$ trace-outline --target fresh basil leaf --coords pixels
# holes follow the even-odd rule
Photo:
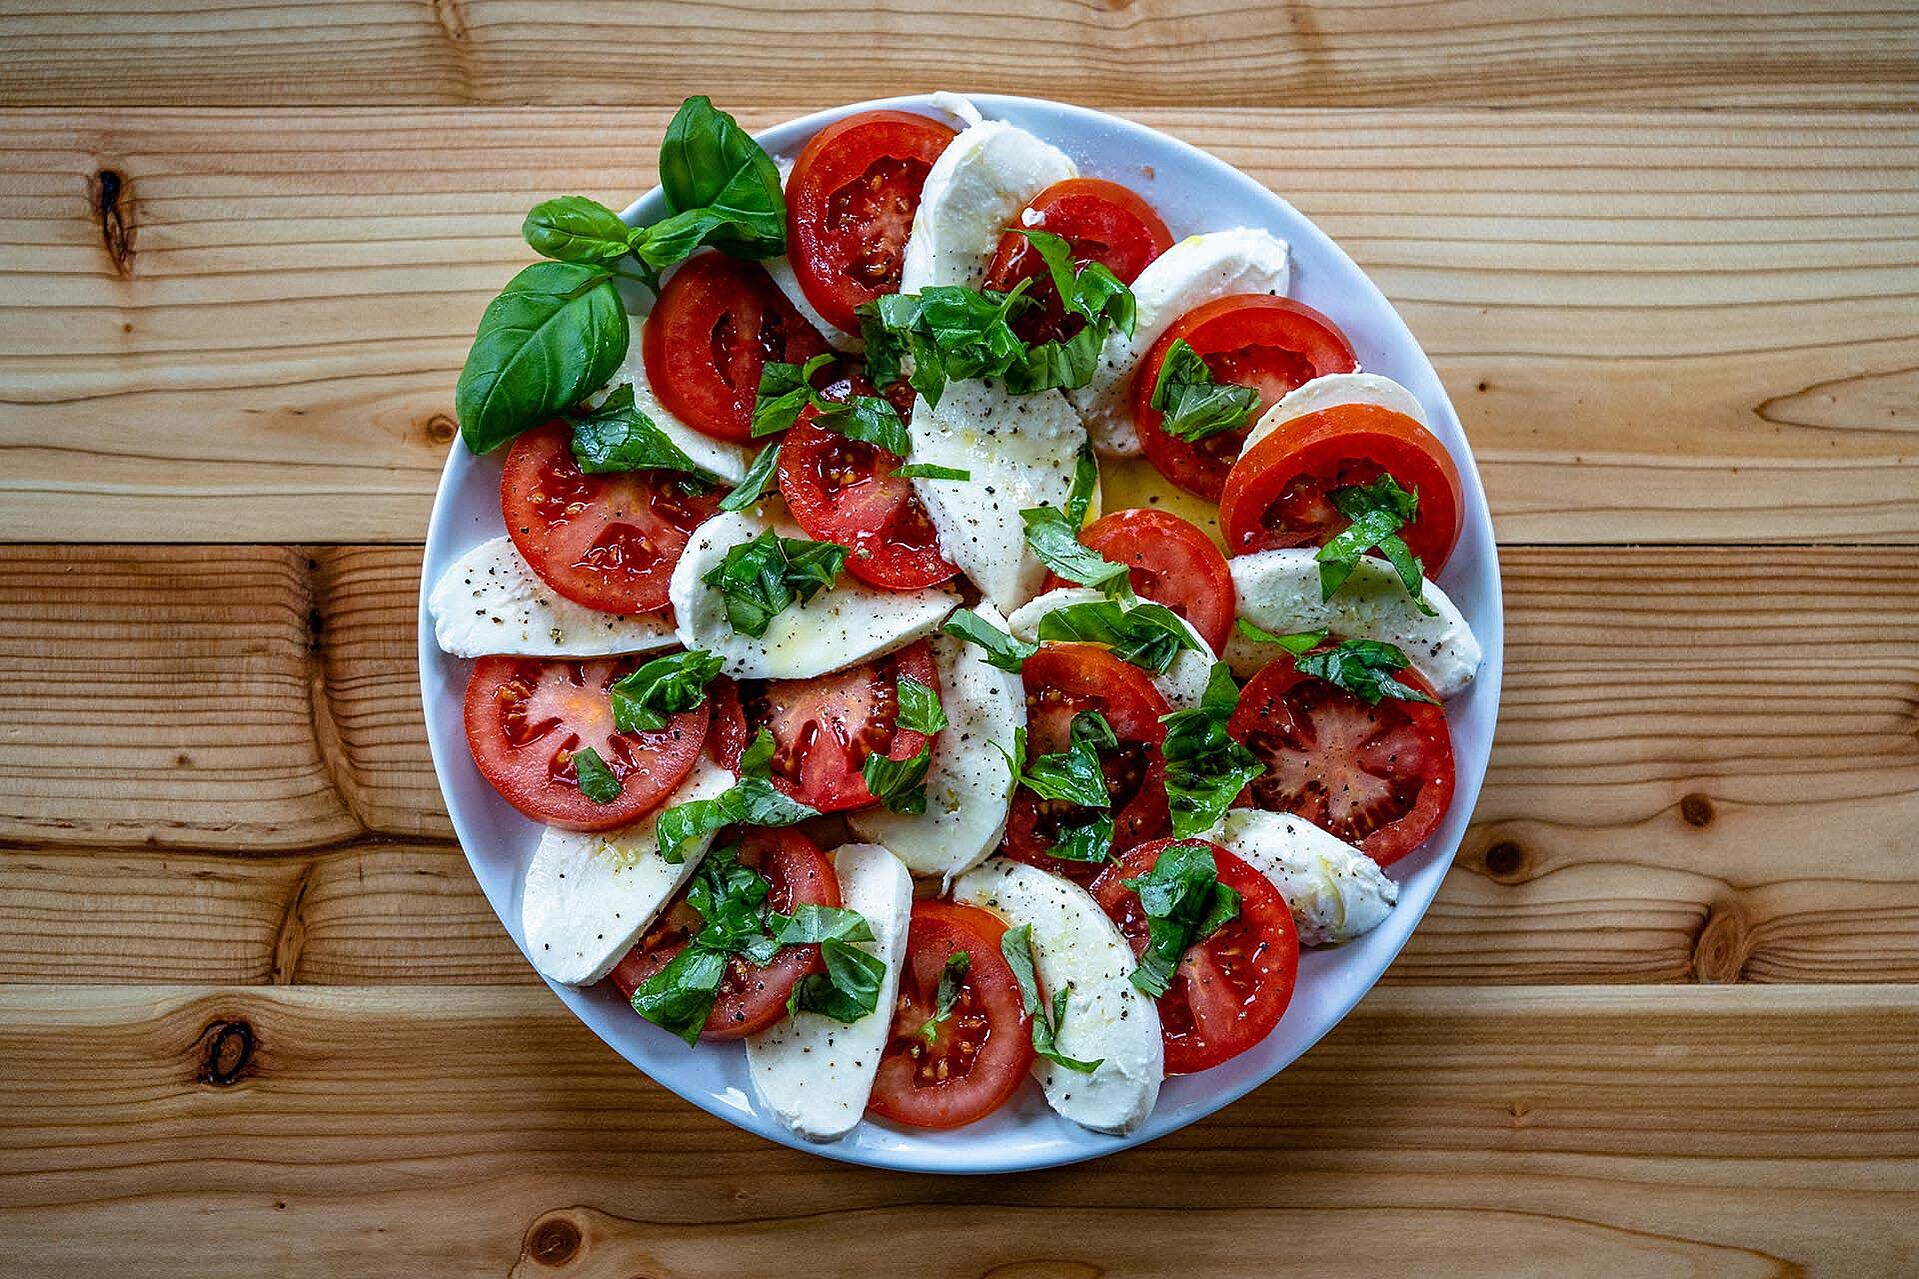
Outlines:
[[[656,469],[685,473],[706,484],[720,484],[720,477],[695,463],[656,423],[636,407],[632,386],[624,384],[614,390],[596,411],[568,415],[572,428],[572,452],[582,472],[590,474]]]
[[[900,675],[896,681],[898,708],[894,723],[897,729],[929,735],[937,733],[946,727],[948,722],[937,690],[908,675]]]
[[[739,769],[740,776],[765,780],[770,778],[771,762],[777,751],[777,742],[770,729],[762,726],[742,753]]]
[[[1069,740],[1072,745],[1089,745],[1096,749],[1116,749],[1119,743],[1116,732],[1103,714],[1094,708],[1077,712],[1072,718],[1069,727]]]
[[[1244,638],[1257,643],[1275,644],[1296,656],[1303,655],[1324,642],[1328,634],[1325,630],[1293,633],[1282,635],[1261,628],[1243,619],[1236,621],[1237,633]]]
[[[847,548],[834,543],[784,538],[769,529],[749,541],[729,548],[721,563],[703,575],[702,582],[721,591],[729,623],[738,634],[763,638],[773,617],[797,603],[809,601],[819,590],[830,588],[844,566]]]
[[[799,414],[817,397],[811,381],[818,370],[834,359],[829,353],[811,357],[803,366],[780,361],[768,361],[763,364],[752,418],[751,435],[756,438],[785,431],[793,425]]]
[[[950,953],[943,966],[936,994],[935,1011],[918,1029],[917,1036],[929,1044],[937,1044],[939,1027],[951,1019],[965,990],[965,979],[971,967],[970,953],[962,950]]]
[[[609,690],[616,729],[623,733],[644,733],[664,730],[670,716],[693,710],[705,701],[707,684],[720,672],[724,661],[719,654],[693,650],[651,659],[613,684]]]
[[[1051,856],[1065,860],[1087,863],[1103,862],[1110,856],[1116,823],[1110,813],[1098,813],[1089,820],[1061,827],[1060,837],[1048,850]]]
[[[776,747],[772,734],[763,727],[742,754],[739,778],[734,785],[714,798],[690,801],[665,809],[656,823],[656,842],[664,862],[680,864],[690,843],[732,824],[782,828],[818,815],[818,811],[783,794],[770,782],[770,761]]]
[[[1200,646],[1178,616],[1164,606],[1141,602],[1128,607],[1120,601],[1104,600],[1065,605],[1044,615],[1037,630],[1039,640],[1091,642],[1108,646],[1118,658],[1155,674],[1164,674],[1182,650],[1200,651]]]
[[[1361,557],[1376,547],[1393,567],[1409,597],[1425,616],[1437,615],[1423,597],[1423,563],[1411,552],[1400,531],[1417,518],[1419,501],[1417,491],[1405,491],[1390,474],[1382,474],[1368,484],[1343,486],[1330,490],[1327,498],[1351,523],[1317,551],[1323,599],[1329,601],[1350,576]]]
[[[972,610],[960,609],[949,616],[941,629],[944,634],[976,645],[985,651],[989,665],[1011,673],[1019,673],[1025,660],[1038,652],[1038,644],[1019,639],[989,622]]]
[[[641,985],[632,996],[631,1005],[641,1016],[678,1036],[690,1045],[696,1044],[715,1003],[729,963],[728,954],[693,943],[686,946],[657,973]]]
[[[1084,524],[1099,486],[1099,473],[1096,458],[1089,440],[1082,443],[1075,460],[1075,469],[1064,510],[1066,518],[1077,528]]]
[[[796,984],[788,1001],[788,1012],[814,1012],[848,1024],[859,1021],[877,1008],[880,988],[886,972],[886,963],[871,953],[845,941],[829,940],[821,944],[820,951],[826,972],[810,974]]]
[[[871,942],[875,940],[869,921],[858,911],[844,908],[804,903],[796,907],[792,917],[780,917],[773,934],[780,946],[818,944],[831,940],[850,942]]]
[[[785,252],[785,204],[777,165],[732,116],[713,107],[707,96],[687,97],[667,128],[660,146],[659,169],[664,197],[669,208],[677,217],[703,211],[712,221],[701,232],[701,240],[736,257],[756,259],[775,257]]]
[[[1127,566],[1110,561],[1078,540],[1078,525],[1056,508],[1044,506],[1020,510],[1026,541],[1036,557],[1058,576],[1089,587],[1102,588],[1130,577]]]
[[[607,269],[583,264],[547,261],[528,265],[486,308],[456,387],[456,409],[463,439],[473,453],[489,452],[530,428],[544,424],[610,379],[625,357],[629,339],[628,317]]]
[[[859,395],[842,402],[816,396],[814,400],[815,420],[822,427],[852,439],[873,445],[897,457],[905,457],[912,449],[908,430],[894,405],[884,397]]]
[[[605,805],[617,800],[622,792],[622,785],[617,777],[594,748],[586,746],[572,755],[578,787],[583,796],[595,804]]]
[[[543,201],[530,211],[523,222],[522,233],[528,245],[543,257],[563,261],[592,264],[611,264],[627,256],[630,251],[631,230],[612,209],[583,196],[569,195]]]
[[[966,482],[972,479],[970,471],[928,463],[911,463],[898,468],[892,473],[901,478],[918,478]]]
[[[1043,799],[1058,800],[1082,807],[1107,809],[1111,801],[1095,741],[1077,736],[1068,751],[1044,755],[1027,761],[1018,781]],[[1075,730],[1080,726],[1076,716]]]
[[[777,477],[779,441],[774,441],[763,448],[748,469],[740,484],[719,502],[719,509],[730,512],[745,509],[758,502]]]
[[[926,811],[927,796],[924,783],[931,760],[930,748],[922,747],[915,755],[905,760],[894,760],[876,751],[868,755],[862,767],[862,775],[869,791],[888,811],[904,815],[920,815]]]
[[[1090,1073],[1103,1063],[1103,1058],[1090,1061],[1075,1059],[1059,1053],[1056,1046],[1058,1033],[1065,1014],[1069,992],[1063,989],[1055,993],[1050,1009],[1041,1001],[1036,974],[1036,951],[1030,923],[1006,931],[1001,938],[1001,952],[1013,971],[1020,989],[1025,1010],[1032,1021],[1032,1039],[1035,1050],[1039,1055],[1064,1068],[1080,1073]]]
[[[1300,672],[1322,678],[1374,705],[1388,697],[1406,701],[1437,704],[1436,699],[1393,678],[1410,664],[1404,652],[1392,644],[1370,640],[1349,640],[1333,648],[1296,658],[1295,665]]]
[[[1226,664],[1218,661],[1211,669],[1207,689],[1199,705],[1161,717],[1167,733],[1161,745],[1165,785],[1174,837],[1184,839],[1194,837],[1214,827],[1247,784],[1267,770],[1263,764],[1225,728],[1238,703],[1239,691]]]
[[[866,302],[855,308],[863,343],[866,376],[873,385],[884,388],[898,381],[902,375],[902,359],[904,348],[900,341],[887,326],[876,302]]]
[[[1124,887],[1137,893],[1148,922],[1148,943],[1129,979],[1143,994],[1156,998],[1166,992],[1184,952],[1239,915],[1239,893],[1218,881],[1216,861],[1210,846],[1202,841],[1174,843],[1163,849],[1149,873],[1121,881]]]
[[[1070,242],[1056,234],[1035,228],[1011,227],[1012,231],[1027,238],[1044,262],[1063,310],[1091,322],[1108,319],[1118,331],[1130,337],[1134,331],[1136,304],[1131,290],[1102,263],[1090,262],[1083,266],[1077,265]]]
[[[1161,363],[1150,401],[1151,407],[1163,413],[1161,430],[1179,439],[1192,442],[1244,426],[1260,399],[1256,388],[1219,382],[1197,352],[1183,338],[1174,340]]]

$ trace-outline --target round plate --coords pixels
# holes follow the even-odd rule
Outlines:
[[[1155,1111],[1140,1129],[1124,1138],[1088,1132],[1054,1114],[1033,1085],[989,1119],[956,1131],[932,1133],[892,1127],[869,1119],[838,1144],[808,1143],[781,1127],[759,1103],[736,1043],[693,1048],[640,1018],[604,983],[594,989],[552,988],[580,1019],[627,1060],[681,1097],[738,1126],[792,1147],[859,1164],[921,1172],[998,1173],[1054,1166],[1115,1152],[1165,1135],[1212,1113],[1274,1076],[1328,1032],[1380,978],[1427,909],[1460,843],[1485,775],[1503,669],[1501,594],[1493,532],[1482,486],[1460,423],[1430,363],[1395,310],[1362,271],[1332,240],[1284,200],[1214,156],[1147,127],[1090,109],[1028,98],[970,94],[985,115],[1020,125],[1066,151],[1087,175],[1113,179],[1139,192],[1158,210],[1176,237],[1236,226],[1265,227],[1289,242],[1295,255],[1291,296],[1333,317],[1350,339],[1363,368],[1397,379],[1418,397],[1459,467],[1466,501],[1463,535],[1439,582],[1464,613],[1484,645],[1484,664],[1473,686],[1447,703],[1457,768],[1456,800],[1428,845],[1391,868],[1402,889],[1398,906],[1377,929],[1351,943],[1304,953],[1295,998],[1275,1032],[1255,1048],[1204,1074],[1166,1080]],[[503,532],[498,493],[501,456],[474,457],[455,440],[433,509],[423,566],[419,661],[432,758],[455,830],[491,906],[521,949],[519,881],[541,830],[505,803],[479,775],[465,744],[461,703],[470,665],[437,649],[425,594],[444,569],[469,547]],[[775,158],[791,157],[822,125],[858,111],[899,106],[941,116],[926,94],[857,104],[815,113],[757,135]],[[655,219],[666,212],[656,190],[627,210],[628,222]]]

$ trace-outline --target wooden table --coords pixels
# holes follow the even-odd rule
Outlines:
[[[0,21],[0,799],[0,1255],[17,1275],[1019,1276],[1321,1273],[1914,1274],[1919,1254],[1919,116],[1919,10],[1906,0],[1846,4],[1323,0],[1262,9],[1201,0],[894,0],[883,6],[390,0],[7,4]],[[1214,150],[1295,201],[1369,268],[1435,358],[1480,455],[1503,543],[1510,647],[1499,740],[1475,825],[1436,906],[1386,980],[1319,1049],[1240,1105],[1150,1147],[1058,1173],[963,1181],[868,1173],[769,1146],[683,1104],[616,1059],[536,983],[483,902],[452,839],[425,750],[412,654],[420,539],[452,426],[450,389],[481,304],[525,257],[517,221],[537,197],[575,190],[618,204],[646,185],[671,105],[704,91],[757,127],[825,104],[930,86],[1030,92],[1112,108]]]

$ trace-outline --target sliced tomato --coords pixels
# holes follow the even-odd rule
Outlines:
[[[785,1016],[785,1003],[799,980],[822,967],[817,945],[782,947],[765,966],[755,965],[739,954],[731,957],[717,999],[701,1034],[706,1039],[736,1039],[766,1028]],[[787,915],[803,904],[839,907],[842,903],[840,887],[830,860],[814,842],[794,829],[755,829],[747,831],[739,845],[738,860],[768,879],[767,907]],[[629,1001],[637,989],[667,965],[700,930],[703,921],[682,890],[642,936],[638,945],[611,971],[610,980]]]
[[[1170,233],[1151,205],[1128,188],[1103,179],[1072,178],[1043,189],[1015,218],[1013,226],[1050,232],[1068,240],[1078,267],[1097,262],[1107,267],[1121,280],[1130,285],[1144,267],[1173,245]],[[1013,327],[1028,342],[1064,340],[1084,326],[1083,316],[1066,316],[1045,264],[1029,238],[1010,229],[1001,238],[984,283],[989,290],[1009,291],[1025,278],[1036,279],[1028,294],[1043,304],[1016,317]]]
[[[772,732],[776,746],[771,765],[771,781],[782,793],[824,812],[864,808],[876,803],[862,776],[866,758],[875,752],[897,761],[911,758],[932,740],[927,735],[897,727],[897,678],[908,675],[938,692],[939,682],[928,642],[920,641],[892,654],[832,674],[804,680],[743,681],[720,688],[713,698],[716,718],[723,723],[740,717],[742,743],[749,743],[762,727]],[[741,751],[736,747],[722,762],[737,770]]]
[[[1125,849],[1170,829],[1162,760],[1157,749],[1166,732],[1160,718],[1171,710],[1144,671],[1115,657],[1103,646],[1081,643],[1046,643],[1025,664],[1022,672],[1028,713],[1028,758],[1069,749],[1072,719],[1082,711],[1099,711],[1112,727],[1120,745],[1100,755],[1115,824],[1114,849]],[[1062,828],[1097,814],[1062,801],[1044,800],[1022,785],[1014,796],[1002,850],[1016,860],[1041,867],[1084,885],[1100,873],[1101,865],[1052,857],[1049,850],[1060,838]]]
[[[615,731],[609,686],[642,664],[639,657],[585,660],[492,656],[477,659],[464,698],[464,720],[470,749],[481,773],[508,802],[534,820],[579,830],[604,830],[628,824],[659,804],[691,770],[707,732],[709,709],[706,704],[668,719],[665,729],[631,735]],[[593,749],[621,783],[620,795],[605,805],[589,800],[580,790],[574,756],[587,747]]]
[[[1239,894],[1239,915],[1184,952],[1168,990],[1157,998],[1168,1075],[1197,1073],[1237,1056],[1263,1040],[1280,1021],[1294,992],[1299,960],[1298,936],[1288,903],[1266,876],[1226,849],[1210,843],[1220,883]],[[1138,955],[1147,949],[1150,924],[1137,893],[1124,882],[1148,874],[1166,849],[1178,841],[1163,838],[1134,848],[1101,875],[1091,890]]]
[[[1146,455],[1160,474],[1184,488],[1216,502],[1245,437],[1260,416],[1284,395],[1314,377],[1354,370],[1357,366],[1351,345],[1332,320],[1299,302],[1263,294],[1229,296],[1198,307],[1172,324],[1140,364],[1133,386],[1133,418]],[[1260,399],[1244,427],[1187,442],[1162,430],[1163,415],[1150,404],[1166,354],[1177,339],[1184,339],[1202,358],[1217,380],[1257,388]]]
[[[519,435],[508,453],[501,481],[502,513],[509,536],[535,573],[561,596],[592,608],[624,614],[666,609],[670,574],[693,530],[716,512],[722,493],[689,493],[671,471],[638,471],[588,475],[581,471],[572,452],[572,429],[561,421]]]
[[[901,110],[877,110],[848,117],[820,129],[797,158],[786,187],[789,256],[804,295],[823,318],[844,330],[857,331],[856,306],[898,290],[904,251],[928,169],[957,134],[933,119]]]
[[[1443,444],[1426,428],[1411,418],[1375,404],[1337,405],[1287,422],[1260,440],[1233,465],[1221,497],[1221,528],[1229,553],[1236,555],[1267,549],[1323,545],[1350,523],[1328,499],[1332,488],[1372,482],[1385,473],[1419,497],[1418,517],[1400,532],[1412,551],[1423,559],[1428,575],[1438,573],[1461,534],[1463,506],[1458,472]]]
[[[1015,977],[999,947],[1007,925],[992,913],[944,901],[915,902],[891,1030],[874,1082],[868,1109],[881,1117],[918,1128],[949,1129],[978,1120],[998,1109],[1018,1088],[1034,1062],[1031,1027]],[[964,953],[968,966],[949,1014],[926,1030],[938,1010],[938,992],[950,957]]]
[[[1366,852],[1384,866],[1411,852],[1436,830],[1453,798],[1455,770],[1448,725],[1440,705],[1386,698],[1375,706],[1328,681],[1298,672],[1288,657],[1267,665],[1245,687],[1227,729],[1268,767],[1248,788],[1256,807],[1299,815]],[[1432,697],[1431,684],[1409,667],[1395,675],[1403,683]]]
[[[916,590],[949,580],[959,570],[941,555],[935,529],[909,481],[893,475],[902,461],[887,451],[818,426],[814,409],[808,406],[785,438],[779,452],[779,487],[792,515],[810,537],[847,546],[850,550],[846,566],[859,580],[890,590]]]
[[[1080,541],[1110,561],[1130,565],[1130,584],[1137,595],[1164,605],[1189,622],[1216,654],[1223,651],[1236,615],[1236,593],[1226,560],[1209,537],[1196,525],[1170,512],[1151,508],[1127,508],[1103,516],[1081,531]],[[1056,575],[1048,574],[1045,590],[1072,585]]]
[[[689,260],[667,280],[642,330],[642,353],[648,382],[664,407],[689,426],[717,439],[740,444],[750,443],[752,414],[764,364],[770,360],[799,364],[829,349],[825,340],[794,308],[760,266],[717,253],[702,253]]]

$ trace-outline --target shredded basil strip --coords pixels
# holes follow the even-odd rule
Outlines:
[[[1244,426],[1260,399],[1256,388],[1218,381],[1204,361],[1182,337],[1173,341],[1161,363],[1150,401],[1151,407],[1162,413],[1161,430],[1189,443]]]
[[[1374,705],[1388,697],[1404,701],[1437,704],[1437,699],[1398,680],[1395,676],[1410,665],[1407,655],[1394,645],[1379,640],[1348,640],[1335,647],[1296,658],[1295,665],[1300,672],[1322,678]]]
[[[1167,730],[1160,748],[1165,765],[1164,779],[1174,837],[1184,839],[1198,836],[1215,826],[1244,787],[1266,771],[1264,764],[1227,732],[1227,724],[1238,704],[1239,691],[1225,662],[1214,663],[1200,705],[1160,717]]]
[[[897,476],[910,479],[917,478],[965,482],[972,479],[970,471],[929,463],[910,463],[896,469],[893,473]]]
[[[1236,891],[1218,882],[1216,861],[1210,845],[1202,841],[1174,842],[1163,850],[1147,875],[1122,880],[1123,886],[1137,893],[1148,920],[1148,944],[1131,975],[1130,982],[1144,994],[1156,998],[1166,992],[1184,952],[1239,915],[1240,899]]]
[[[1328,634],[1325,630],[1293,633],[1281,635],[1261,628],[1243,619],[1236,621],[1237,634],[1252,642],[1277,645],[1296,656],[1304,654],[1323,643]]]
[[[1317,551],[1323,601],[1330,601],[1368,552],[1377,549],[1388,561],[1411,600],[1427,616],[1436,615],[1436,610],[1425,601],[1423,593],[1423,565],[1405,541],[1400,531],[1417,518],[1419,503],[1417,490],[1407,491],[1389,474],[1382,474],[1370,483],[1333,488],[1327,497],[1351,523]]]
[[[586,746],[572,755],[578,787],[583,796],[593,803],[601,805],[610,804],[622,794],[622,785],[617,777],[594,748]]]
[[[723,660],[720,655],[692,649],[652,659],[614,683],[609,690],[616,729],[624,733],[658,732],[666,727],[670,716],[693,710],[705,701],[707,684],[721,672]]]
[[[940,1026],[950,1020],[964,991],[964,981],[970,971],[971,959],[969,952],[961,950],[949,954],[943,966],[937,990],[934,1013],[919,1028],[915,1035],[929,1044],[937,1044]]]
[[[1025,660],[1038,652],[1038,644],[1020,639],[1001,629],[971,610],[963,609],[954,612],[941,627],[942,633],[978,646],[985,652],[988,664],[1011,673],[1020,673]]]
[[[582,472],[592,474],[655,469],[684,473],[706,486],[721,483],[719,476],[695,463],[653,420],[636,407],[632,385],[623,384],[610,393],[598,410],[568,415],[572,430],[572,452]]]
[[[780,441],[774,441],[763,448],[748,469],[740,484],[718,503],[719,509],[731,512],[742,510],[758,502],[777,476]]]
[[[930,764],[931,748],[923,746],[915,755],[904,760],[895,760],[876,751],[868,755],[862,766],[862,776],[870,792],[888,811],[905,815],[920,815],[926,811],[927,797],[924,783]]]
[[[1041,1000],[1036,974],[1036,948],[1029,923],[1004,932],[1001,939],[1001,951],[1014,973],[1021,992],[1025,1011],[1032,1019],[1032,1041],[1037,1054],[1062,1067],[1080,1073],[1090,1073],[1103,1063],[1104,1058],[1087,1061],[1069,1057],[1057,1051],[1057,1037],[1068,1005],[1068,990],[1055,991],[1050,1008]]]

